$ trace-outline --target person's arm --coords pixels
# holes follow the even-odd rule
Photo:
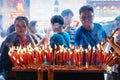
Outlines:
[[[70,30],[71,26],[69,25],[67,25],[64,30],[64,31],[68,32]]]
[[[42,43],[43,45],[46,38],[44,36],[38,43],[37,46],[39,47]]]
[[[110,39],[108,37],[108,41],[111,46],[115,51],[119,56],[120,54],[120,46],[118,45],[114,42],[114,38]]]

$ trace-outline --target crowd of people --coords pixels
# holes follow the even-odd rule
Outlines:
[[[119,58],[120,52],[120,29],[115,33],[116,35],[111,38],[110,39],[108,35],[107,37],[106,31],[103,28],[99,23],[94,23],[94,8],[89,5],[85,5],[79,8],[79,18],[82,24],[82,25],[77,28],[73,26],[71,26],[73,16],[74,16],[73,12],[69,9],[66,9],[61,12],[61,15],[56,15],[52,16],[50,20],[52,29],[52,33],[49,37],[46,35],[43,37],[39,36],[41,35],[36,34],[36,27],[37,21],[34,20],[29,22],[29,20],[24,16],[19,16],[15,19],[14,24],[11,25],[8,30],[6,39],[2,42],[2,44],[0,48],[0,76],[1,76],[7,80],[15,80],[15,76],[13,72],[11,72],[13,65],[9,57],[8,53],[11,46],[19,46],[26,47],[30,42],[32,46],[33,47],[37,46],[40,47],[45,44],[47,43],[47,45],[50,45],[54,53],[55,45],[62,45],[66,48],[69,48],[70,44],[74,45],[75,47],[80,46],[81,46],[85,49],[89,47],[87,46],[90,45],[92,47],[96,47],[97,49],[97,46],[96,46],[98,43],[101,44],[101,42],[107,40],[108,43],[110,47],[111,47],[109,53],[112,49],[113,54],[114,52],[117,54],[115,59],[110,62],[109,66],[113,67],[113,66],[117,65],[117,67],[115,67],[117,70],[114,75],[114,72],[110,75],[107,76],[112,76],[107,80],[120,80],[120,56]],[[120,27],[119,25],[120,23],[120,16],[119,16],[115,18],[115,24],[111,30],[111,34],[115,29]],[[85,65],[85,60],[87,59],[83,59],[83,63],[81,64]],[[50,42],[46,42],[47,41],[48,41]],[[112,63],[115,62],[114,64]],[[85,54],[84,57],[85,58]]]

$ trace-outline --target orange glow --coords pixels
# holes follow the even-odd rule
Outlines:
[[[16,9],[19,11],[24,11],[24,6],[22,2],[17,2],[16,5]]]

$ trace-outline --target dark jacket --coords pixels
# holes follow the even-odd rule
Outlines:
[[[9,50],[10,47],[13,46],[19,46],[20,45],[20,41],[19,38],[15,32],[14,32],[7,36],[6,40],[5,38],[5,42],[4,40],[3,43],[1,47],[1,51],[0,62],[0,74],[4,75],[6,77],[8,72],[12,69],[13,65],[11,60],[10,59],[8,54]],[[27,34],[26,37],[28,41],[29,44],[31,41],[29,36]]]

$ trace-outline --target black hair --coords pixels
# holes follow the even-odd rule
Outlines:
[[[73,10],[67,9],[66,9],[62,11],[61,14],[63,17],[66,16],[68,16],[70,13],[73,17],[74,15],[72,11]]]
[[[32,20],[31,22],[30,20],[29,28],[35,27],[35,26],[37,22],[36,20]]]
[[[88,5],[86,5],[82,6],[79,10],[79,14],[80,14],[84,11],[92,11],[90,12],[94,13],[94,10],[92,6]]]
[[[63,26],[64,22],[64,18],[63,20],[62,16],[58,15],[54,15],[51,19],[52,20],[50,20],[52,24],[57,23],[62,26]]]
[[[2,38],[4,38],[7,34],[6,30],[2,30],[1,35]]]
[[[10,24],[10,26],[7,30],[7,35],[15,31],[15,27],[13,23],[11,26]]]
[[[28,17],[23,16],[19,16],[17,17],[16,18],[14,22],[15,25],[16,21],[24,20],[28,26],[29,22],[27,18]]]
[[[116,18],[115,16],[115,20],[120,21],[120,16],[119,14]]]

